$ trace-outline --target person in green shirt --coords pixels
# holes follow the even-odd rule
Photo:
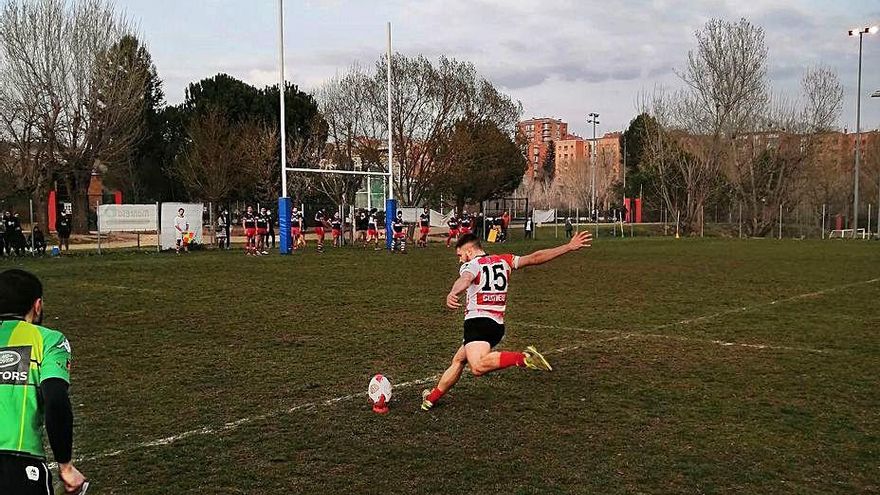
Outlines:
[[[13,269],[0,273],[0,494],[28,495],[33,494],[52,495],[52,483],[42,439],[42,431],[44,427],[56,462],[65,493],[73,494],[80,493],[88,486],[85,479],[72,463],[73,419],[68,392],[70,377],[71,348],[69,342],[61,333],[41,326],[43,315],[42,284],[36,276],[23,270]]]

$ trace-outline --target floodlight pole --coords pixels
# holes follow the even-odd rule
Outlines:
[[[861,152],[860,121],[861,85],[862,61],[862,57],[863,35],[876,33],[878,29],[877,25],[848,31],[849,36],[854,36],[858,33],[859,41],[858,76],[857,85],[857,110],[856,133],[856,143],[854,173],[854,183],[853,187],[854,191],[854,207],[853,238],[855,238],[858,227],[859,180]]]

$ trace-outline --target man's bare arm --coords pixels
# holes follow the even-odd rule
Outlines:
[[[458,297],[461,292],[465,291],[472,282],[475,276],[469,272],[466,272],[460,276],[453,285],[446,299],[447,308],[454,309],[461,307],[461,303],[458,301]]]
[[[587,231],[582,231],[577,234],[567,243],[557,247],[537,251],[528,255],[520,257],[517,268],[522,268],[528,266],[542,264],[570,252],[578,250],[584,247],[590,247],[592,239],[591,233]]]

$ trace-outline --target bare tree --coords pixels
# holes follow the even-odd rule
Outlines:
[[[436,66],[423,56],[410,58],[397,54],[392,59],[393,90],[392,95],[392,129],[395,164],[395,189],[406,204],[419,204],[442,179],[446,169],[435,157],[452,132],[456,122],[471,116],[488,120],[512,136],[521,111],[521,105],[497,90],[491,83],[480,77],[472,64],[441,56]],[[387,61],[383,58],[378,61],[369,89],[374,115],[383,134],[372,137],[384,138],[387,127],[385,77]]]
[[[838,75],[832,68],[825,66],[816,66],[808,69],[803,76],[801,81],[804,103],[804,108],[802,114],[802,121],[806,124],[808,132],[827,132],[835,128],[842,110],[843,90]]]
[[[118,43],[133,30],[127,20],[114,12],[112,4],[102,0],[84,0],[76,2],[61,0],[44,0],[21,2],[13,0],[4,5],[0,19],[0,43],[4,57],[2,68],[5,88],[6,107],[32,108],[20,115],[8,114],[7,119],[17,120],[19,129],[27,128],[22,119],[35,118],[38,128],[36,139],[48,147],[43,159],[67,185],[74,203],[74,228],[81,232],[87,227],[88,189],[92,174],[98,164],[124,160],[139,137],[140,118],[146,73],[132,69]],[[35,149],[31,148],[25,152],[33,154]]]
[[[193,198],[218,204],[229,196],[232,191],[242,183],[244,174],[243,141],[239,139],[239,127],[231,125],[219,110],[212,109],[194,118],[187,128],[188,142],[185,152],[175,161],[169,173],[178,179]]]
[[[769,99],[764,31],[743,19],[734,23],[715,19],[709,21],[696,35],[697,47],[689,52],[685,69],[678,73],[687,88],[673,93],[658,91],[649,99],[647,109],[660,124],[647,132],[650,164],[660,182],[658,192],[669,210],[679,212],[683,229],[687,232],[696,232],[702,229],[704,204],[719,190],[718,181],[730,159],[737,136],[754,130],[762,121],[761,114],[767,107]]]
[[[262,202],[270,202],[281,196],[280,191],[280,181],[278,153],[279,141],[278,130],[276,126],[253,121],[249,121],[237,126],[237,135],[243,172],[251,177],[255,186],[256,197]]]
[[[378,140],[373,137],[378,134],[377,121],[374,114],[375,109],[369,99],[370,79],[355,65],[349,71],[326,82],[317,92],[316,98],[327,126],[327,144],[322,155],[318,161],[320,168],[331,170],[360,171],[376,171],[382,169]],[[336,204],[351,204],[357,191],[363,183],[363,175],[321,174],[315,177],[316,188]]]

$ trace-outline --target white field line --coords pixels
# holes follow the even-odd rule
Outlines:
[[[298,411],[312,409],[322,406],[329,406],[367,396],[365,391],[306,403],[228,422],[218,426],[197,428],[174,435],[131,445],[125,448],[75,458],[76,463],[119,456],[138,449],[169,445],[190,437],[220,433],[234,430],[244,425],[271,418],[294,413]],[[579,328],[523,323],[518,325],[540,328],[548,328],[589,333],[604,333],[615,334],[610,337],[591,341],[583,344],[562,347],[548,351],[547,354],[561,354],[599,343],[628,339],[634,337],[662,338],[709,343],[725,346],[739,346],[762,349],[770,349],[793,350],[822,353],[829,352],[822,350],[765,345],[761,344],[745,344],[654,334],[644,334],[629,332],[619,332],[611,330],[592,330]],[[655,330],[675,325],[679,325],[712,319],[726,315],[814,296],[846,288],[879,282],[880,277],[871,280],[849,284],[744,308],[739,308],[710,315],[657,326]],[[396,389],[403,389],[434,382],[439,378],[439,374],[394,385]]]
[[[586,333],[602,333],[619,335],[623,338],[635,337],[664,339],[711,344],[729,347],[741,347],[748,348],[805,352],[821,354],[828,354],[834,352],[829,350],[755,343],[749,343],[729,342],[718,340],[693,338],[684,336],[649,333],[623,332],[615,330],[595,329],[521,322],[516,325],[527,327],[574,331]],[[670,327],[707,321],[726,316],[731,315],[819,296],[832,292],[854,287],[880,282],[880,277],[872,279],[833,287],[817,291],[801,294],[786,298],[744,307],[735,308],[703,316],[668,323],[655,326],[650,330],[655,331]]]
[[[114,457],[125,454],[134,450],[169,445],[190,437],[228,432],[248,424],[276,417],[292,414],[298,411],[313,409],[322,406],[331,406],[339,403],[361,398],[366,399],[366,391],[305,403],[286,408],[274,410],[268,413],[243,418],[212,427],[203,427],[183,432],[175,435],[135,444],[122,449],[114,450],[80,457],[75,459],[76,463]],[[628,335],[619,335],[608,338],[594,340],[581,344],[553,349],[544,354],[559,354],[576,350],[593,344],[618,340],[628,338]],[[393,385],[395,390],[404,389],[435,382],[440,378],[440,373],[430,376]],[[55,469],[54,463],[50,468]]]

